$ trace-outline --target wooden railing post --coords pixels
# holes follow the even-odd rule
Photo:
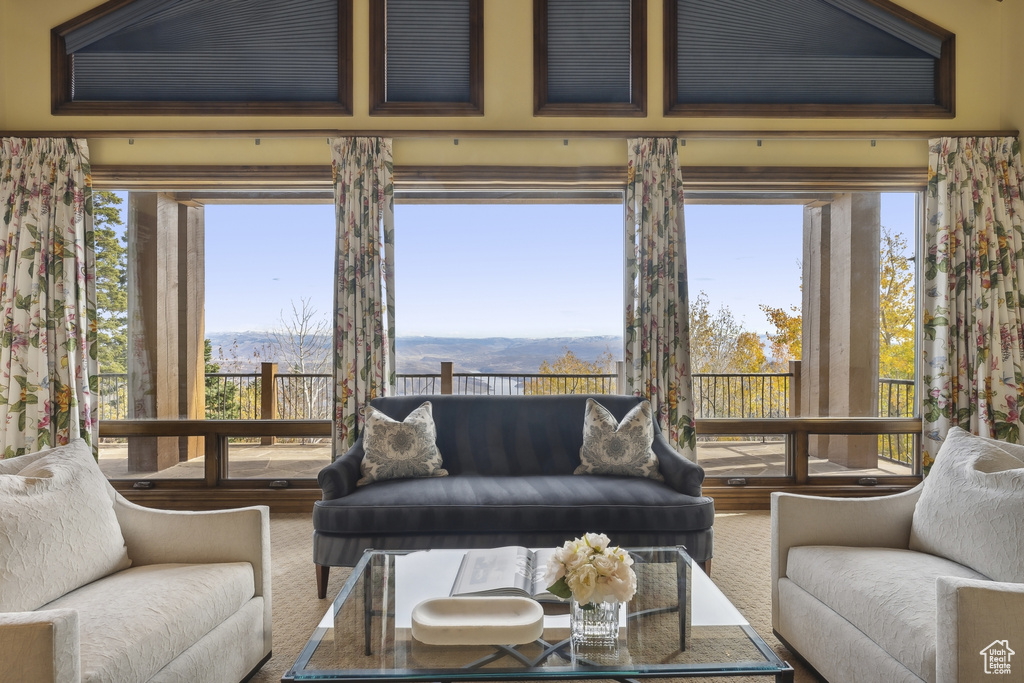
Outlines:
[[[632,392],[626,387],[625,374],[625,368],[624,361],[615,361],[616,373],[616,393],[620,395],[626,395]]]
[[[441,394],[446,395],[451,395],[453,392],[453,362],[441,362]]]
[[[790,375],[789,382],[789,417],[800,417],[801,413],[801,360],[792,360],[788,362]]]
[[[261,365],[261,419],[276,419],[277,415],[276,384],[276,378],[278,367],[276,363],[264,362]],[[271,446],[276,444],[276,436],[262,436],[260,445]]]

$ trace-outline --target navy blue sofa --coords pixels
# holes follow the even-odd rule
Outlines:
[[[382,481],[356,488],[363,453],[361,436],[350,450],[318,474],[323,496],[313,507],[313,551],[319,597],[324,598],[330,566],[353,566],[366,548],[383,549],[470,548],[521,545],[533,547],[555,546],[589,531],[606,533],[617,546],[629,547],[684,545],[692,559],[706,567],[712,557],[714,508],[712,499],[701,495],[704,470],[675,451],[657,428],[653,445],[665,483],[646,478],[572,474],[580,463],[586,395],[536,396],[481,396],[447,395],[376,398],[371,404],[393,419],[402,420],[425,400],[431,400],[439,450],[450,476]],[[592,395],[619,420],[641,400],[632,396]]]

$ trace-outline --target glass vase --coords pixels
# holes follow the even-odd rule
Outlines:
[[[619,601],[580,604],[573,597],[570,601],[570,630],[572,645],[577,646],[601,646],[606,647],[613,646],[617,643],[619,627],[619,613],[621,606]]]

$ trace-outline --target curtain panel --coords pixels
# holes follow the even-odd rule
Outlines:
[[[393,169],[391,139],[362,137],[331,139],[331,146],[337,230],[335,285],[335,354],[334,376],[335,394],[334,457],[341,455],[355,442],[363,424],[363,410],[373,398],[390,394],[395,383],[395,368]]]
[[[1022,359],[1024,355],[1024,225],[1024,206],[1021,199],[1023,173],[1019,141],[1014,138],[941,138],[930,141],[929,176],[925,199],[926,214],[923,315],[922,374],[924,388],[923,411],[923,465],[926,473],[950,427],[957,426],[979,435],[1015,443],[1021,441]]]
[[[81,436],[97,454],[97,413],[96,304],[91,182],[87,146],[85,140],[4,138],[0,140],[0,196],[2,200],[0,302],[4,323],[0,346],[0,426],[4,459],[64,443]]]
[[[662,431],[673,445],[687,458],[696,461],[689,345],[688,296],[687,290],[682,176],[676,139],[644,139],[629,140],[626,199],[626,245],[627,256],[624,366],[627,384],[635,394],[650,400]]]

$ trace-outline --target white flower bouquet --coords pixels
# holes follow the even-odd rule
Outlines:
[[[609,538],[603,534],[587,533],[583,537],[568,541],[550,557],[547,568],[548,591],[564,599],[573,598],[581,605],[585,606],[608,601],[628,602],[635,593],[637,585],[636,576],[632,568],[633,560],[626,551],[618,547],[610,547]]]

